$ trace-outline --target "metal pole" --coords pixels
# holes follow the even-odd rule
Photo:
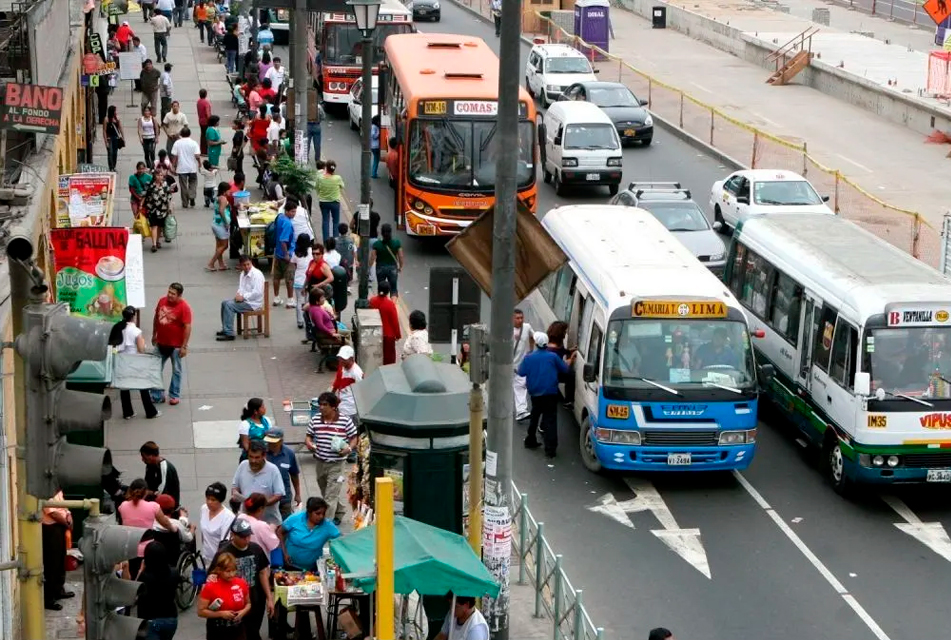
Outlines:
[[[494,401],[489,405],[484,524],[488,522],[491,513],[493,527],[511,530],[512,443],[514,419],[512,315],[515,307],[515,274],[517,195],[516,177],[520,143],[519,134],[519,106],[521,7],[521,0],[502,0],[501,15],[499,100],[497,134],[499,148],[511,151],[502,155],[496,169],[496,199],[493,224],[492,267],[492,289],[490,323],[490,340],[489,395]],[[490,601],[486,607],[489,626],[495,640],[509,640],[509,599],[502,598]],[[510,551],[503,557],[485,557],[484,561],[501,587],[501,593],[509,594],[510,572]],[[490,457],[495,457],[495,465],[488,462]]]
[[[939,271],[947,276],[949,241],[951,241],[951,237],[949,237],[949,231],[951,231],[951,213],[945,213],[943,220],[941,237],[942,239],[939,267]]]
[[[375,494],[376,554],[377,566],[376,615],[377,640],[395,640],[394,612],[394,512],[393,495],[394,491],[392,478],[382,477],[375,479]]]
[[[470,393],[469,402],[470,415],[469,432],[469,502],[468,506],[469,526],[469,539],[470,545],[477,556],[481,558],[482,554],[482,495],[483,473],[482,455],[484,411],[484,403],[481,385],[473,383]]]
[[[370,139],[372,112],[372,88],[373,44],[372,32],[364,34],[362,41],[362,77],[363,91],[361,122],[361,165],[360,236],[359,259],[360,269],[359,274],[358,297],[355,308],[368,308],[369,286],[369,257],[370,253],[369,220],[371,192],[370,171],[371,160]]]
[[[452,302],[450,314],[451,332],[451,340],[450,363],[457,364],[458,332],[456,328],[457,320],[457,312],[459,301],[459,278],[452,278]]]
[[[295,0],[295,9],[291,14],[291,36],[289,49],[294,52],[292,56],[292,74],[294,89],[294,123],[295,159],[300,164],[307,165],[309,148],[306,135],[308,99],[307,48],[306,16],[307,6],[306,0]],[[303,193],[297,195],[303,199],[308,195]]]

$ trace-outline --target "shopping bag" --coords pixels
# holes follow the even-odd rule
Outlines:
[[[113,360],[113,376],[112,387],[121,390],[136,390],[157,388],[162,389],[164,385],[162,373],[162,357],[156,354],[122,353],[116,353]]]
[[[164,238],[166,242],[172,242],[177,236],[177,220],[174,215],[171,214],[166,217],[164,227]]]
[[[145,215],[135,216],[132,228],[133,233],[141,235],[143,238],[150,237],[151,233],[150,226]]]

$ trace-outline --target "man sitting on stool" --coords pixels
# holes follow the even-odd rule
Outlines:
[[[264,303],[265,280],[261,271],[254,266],[249,256],[243,255],[240,259],[239,265],[242,272],[239,278],[239,287],[233,299],[225,300],[221,302],[221,317],[222,329],[217,334],[217,341],[230,341],[235,339],[235,331],[234,327],[236,314],[241,313],[262,310]]]

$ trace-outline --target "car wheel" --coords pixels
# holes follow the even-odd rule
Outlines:
[[[609,194],[612,196],[618,195],[617,194],[619,190],[619,185],[610,185],[608,186]]]
[[[433,18],[433,22],[440,22],[442,16],[438,15]]]
[[[582,422],[579,431],[579,447],[582,461],[585,467],[591,472],[598,473],[602,471],[602,466],[597,457],[594,446],[592,428],[590,417],[586,415]]]
[[[642,146],[646,147],[651,145],[652,141],[652,137],[648,137],[650,138],[645,138],[642,142]]]
[[[546,184],[550,184],[552,180],[552,173],[547,170],[547,168],[546,168],[544,169],[543,170],[543,179]]]
[[[554,187],[556,195],[563,196],[565,192],[565,188],[560,178],[560,174],[556,171],[554,174]]]
[[[526,89],[530,96],[535,97],[535,94],[530,84],[528,77],[526,75],[525,82]]]
[[[723,217],[722,212],[719,205],[715,205],[714,212],[714,221],[720,223],[725,228],[727,227],[726,223]]]

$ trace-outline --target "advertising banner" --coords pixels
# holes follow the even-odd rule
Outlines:
[[[104,228],[51,229],[51,240],[54,253],[56,294],[57,302],[68,303],[71,313],[114,322],[121,319],[121,312],[128,304],[126,262],[130,234],[126,228]]]
[[[61,125],[63,101],[63,88],[7,82],[5,86],[5,92],[0,109],[0,128],[34,133],[59,134]]]
[[[116,177],[115,173],[80,173],[59,176],[58,195],[58,206],[56,222],[56,228],[83,227],[103,227],[111,224]]]

